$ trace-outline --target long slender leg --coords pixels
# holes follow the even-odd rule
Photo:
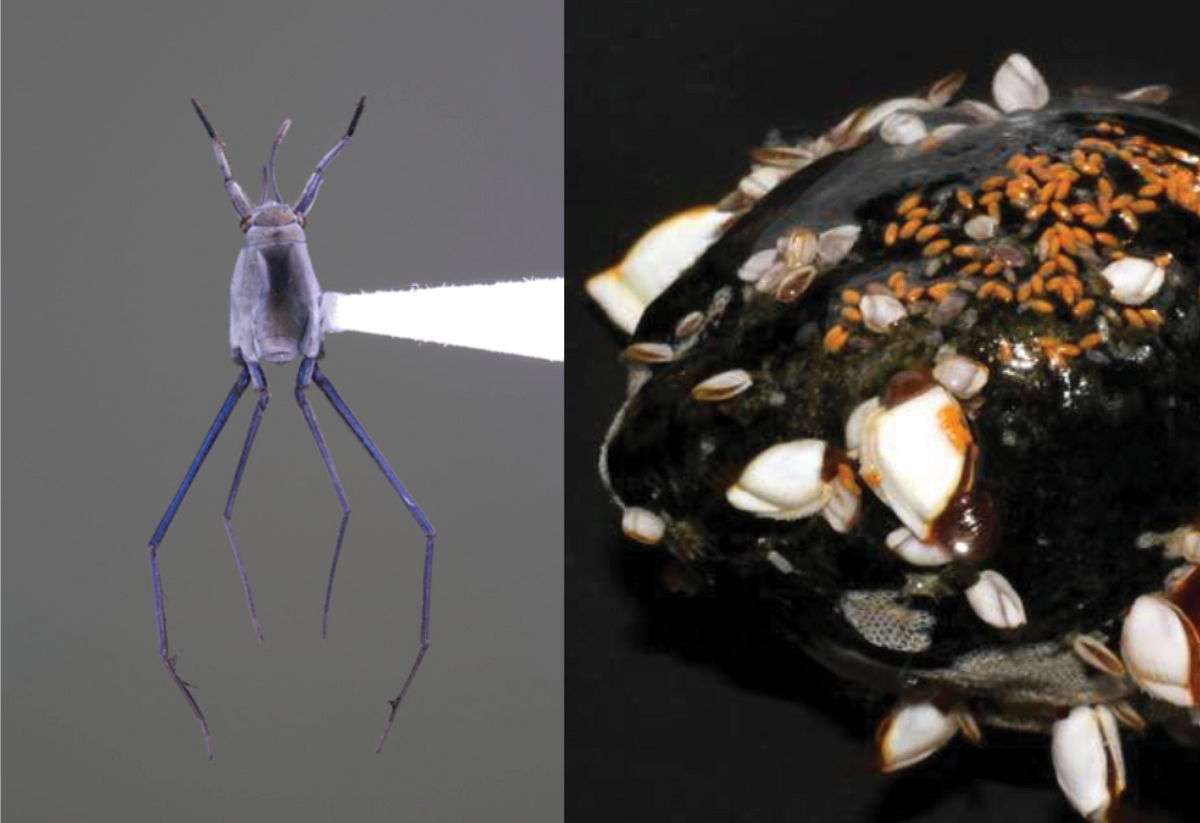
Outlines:
[[[315,361],[305,358],[298,374],[295,396],[325,463],[341,505],[343,514],[337,537],[333,559],[325,596],[322,624],[322,637],[325,638],[327,630],[327,621],[333,583],[345,531],[350,513],[349,505],[332,460],[312,410],[304,394],[304,389],[308,384],[312,369],[308,364]]]
[[[249,216],[252,210],[247,197],[237,182],[232,177],[231,170],[224,153],[224,144],[219,137],[204,112],[200,103],[192,96],[191,101],[213,142],[213,147],[216,160],[223,177],[225,187],[232,204],[240,217],[245,218]]]
[[[424,565],[420,647],[409,673],[397,697],[389,702],[392,708],[376,752],[382,749],[398,708],[418,669],[429,645],[429,619],[433,552],[436,532],[357,419],[313,360],[306,359],[301,367],[300,379],[305,378],[306,369],[311,369],[313,379],[379,467],[404,504],[424,535],[426,544]]]
[[[312,207],[323,179],[323,171],[327,166],[348,144],[354,133],[359,119],[365,106],[365,95],[363,95],[357,105],[351,122],[345,135],[323,158],[318,164],[306,184],[293,210],[302,216]]]
[[[251,370],[254,383],[260,393],[232,485],[224,515],[225,526],[233,549],[243,584],[254,629],[259,641],[263,640],[250,587],[231,520],[241,478],[261,420],[270,400],[270,393],[265,375],[258,363],[251,363],[246,367]]]
[[[160,657],[165,667],[191,707],[202,731],[208,756],[212,759],[212,752],[207,724],[199,707],[188,688],[188,684],[180,678],[176,670],[176,657],[169,656],[165,614],[163,603],[161,579],[158,567],[157,550],[182,501],[211,448],[250,381],[250,370],[243,365],[242,372],[231,390],[149,543],[149,550],[154,588],[154,595],[160,644]]]

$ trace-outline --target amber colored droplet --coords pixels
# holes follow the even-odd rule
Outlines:
[[[934,522],[931,531],[931,537],[952,553],[957,560],[975,563],[988,557],[994,550],[999,533],[997,513],[989,494],[980,488],[957,496]]]

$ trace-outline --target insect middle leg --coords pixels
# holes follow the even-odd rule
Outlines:
[[[232,516],[237,494],[244,469],[263,415],[270,400],[270,393],[266,378],[259,363],[251,363],[246,366],[250,371],[253,382],[260,393],[240,458],[224,513],[225,527],[230,540],[246,595],[250,614],[255,632],[261,643],[263,639],[257,618],[251,590],[246,574],[239,547],[232,524]]]
[[[389,702],[392,708],[377,748],[376,753],[382,749],[398,708],[414,678],[429,645],[429,619],[433,552],[436,532],[415,501],[409,494],[384,457],[331,383],[323,374],[313,358],[304,358],[297,378],[296,395],[332,476],[344,506],[344,511],[348,513],[332,464],[303,392],[310,380],[315,382],[379,467],[408,510],[425,537],[425,550],[420,637],[420,645],[415,659],[398,695]]]
[[[182,680],[176,670],[177,657],[169,654],[165,615],[157,551],[177,511],[200,468],[240,398],[251,381],[250,369],[243,364],[242,371],[226,399],[177,491],[149,542],[149,551],[152,573],[158,630],[160,641],[160,657],[164,666],[192,709],[201,729],[209,759],[212,755],[208,726],[198,705],[188,688],[189,684]]]
[[[303,392],[310,382],[312,369],[316,362],[306,357],[298,373],[295,396],[324,461],[332,481],[343,512],[339,528],[325,597],[322,621],[322,637],[326,637],[328,613],[333,583],[344,536],[350,513],[350,508],[342,486],[313,412]]]

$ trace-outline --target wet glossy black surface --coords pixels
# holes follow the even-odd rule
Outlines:
[[[633,341],[673,343],[676,323],[689,312],[710,310],[717,295],[727,303],[671,363],[649,366],[651,377],[629,403],[606,453],[614,491],[625,503],[665,514],[672,524],[668,539],[703,558],[693,564],[693,584],[711,584],[714,564],[730,563],[741,572],[786,637],[850,648],[891,666],[920,669],[947,665],[960,655],[990,645],[1022,644],[1098,629],[1110,631],[1134,597],[1159,587],[1169,565],[1159,553],[1134,548],[1138,534],[1169,531],[1200,516],[1200,218],[1171,206],[1143,217],[1137,233],[1115,228],[1130,254],[1172,253],[1166,284],[1148,304],[1166,320],[1160,329],[1115,327],[1104,345],[1060,363],[1003,363],[996,353],[1004,346],[1037,350],[1039,338],[1078,339],[1091,328],[1066,313],[1017,312],[1010,303],[976,300],[952,322],[938,324],[919,316],[884,335],[859,334],[842,352],[827,352],[821,338],[836,319],[836,300],[842,289],[882,282],[899,267],[920,281],[925,263],[918,247],[886,247],[881,238],[898,200],[914,190],[932,198],[1004,171],[1004,161],[1014,153],[1047,153],[1061,159],[1104,118],[1152,140],[1198,152],[1200,134],[1179,122],[1130,106],[1077,98],[999,125],[973,127],[936,152],[921,152],[878,144],[817,163],[784,183],[749,212],[646,312]],[[996,504],[999,549],[985,564],[1002,572],[1023,595],[1029,626],[1005,638],[977,620],[962,597],[923,598],[910,605],[934,613],[938,623],[928,652],[904,656],[868,644],[838,614],[835,603],[848,588],[899,587],[909,566],[884,548],[884,538],[898,522],[871,493],[864,494],[862,524],[849,535],[837,535],[823,520],[773,521],[735,510],[724,495],[753,455],[776,443],[807,437],[842,445],[846,418],[859,403],[880,393],[890,378],[904,369],[927,369],[945,345],[988,365],[992,374],[980,400],[969,405],[970,427],[980,448],[979,482]],[[850,258],[826,273],[795,303],[782,303],[737,280],[744,259],[800,225],[821,230],[849,223],[864,227]],[[706,404],[689,398],[689,389],[710,376],[736,367],[751,372],[755,385],[733,400]],[[968,564],[941,572],[953,592],[973,582],[977,570]],[[783,577],[763,559],[772,550],[786,557],[801,573]],[[1099,262],[1081,275],[1097,283]],[[1119,185],[1121,164],[1109,165]]]

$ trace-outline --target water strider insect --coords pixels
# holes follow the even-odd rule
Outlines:
[[[264,168],[260,203],[253,207],[232,174],[220,139],[195,97],[191,101],[212,140],[217,163],[246,239],[235,265],[231,287],[230,342],[234,360],[242,370],[149,543],[161,660],[193,711],[203,733],[208,758],[212,757],[208,726],[196,700],[176,670],[177,657],[169,654],[157,550],[194,478],[246,388],[252,384],[259,395],[223,515],[242,580],[255,633],[262,640],[252,596],[231,521],[238,488],[259,425],[271,397],[262,363],[281,365],[301,356],[294,394],[325,464],[343,511],[325,596],[321,635],[326,633],[329,604],[339,553],[351,509],[304,390],[314,381],[384,473],[425,536],[425,547],[419,651],[397,697],[389,701],[392,708],[376,751],[382,748],[398,708],[427,651],[432,562],[435,530],[317,363],[323,355],[322,294],[306,248],[305,218],[315,201],[326,167],[350,142],[366,102],[362,96],[345,135],[318,163],[293,207],[284,203],[275,180],[274,158],[291,122],[285,120],[275,137],[268,166]]]
[[[959,734],[978,743],[986,727],[1047,734],[1059,784],[1076,811],[1093,822],[1108,819],[1126,784],[1122,737],[1159,725],[1184,743],[1200,743],[1200,130],[1161,111],[1166,89],[1148,86],[1123,95],[1085,91],[1055,98],[1032,63],[1013,54],[993,78],[994,104],[971,101],[948,105],[965,78],[957,72],[922,94],[864,107],[815,140],[777,141],[752,153],[754,168],[719,205],[686,211],[652,229],[617,266],[590,280],[589,291],[614,322],[630,334],[628,396],[604,443],[600,468],[631,539],[672,552],[694,591],[713,591],[724,569],[739,574],[772,625],[835,674],[896,701],[878,726],[878,759],[884,772],[907,768],[933,755]]]

